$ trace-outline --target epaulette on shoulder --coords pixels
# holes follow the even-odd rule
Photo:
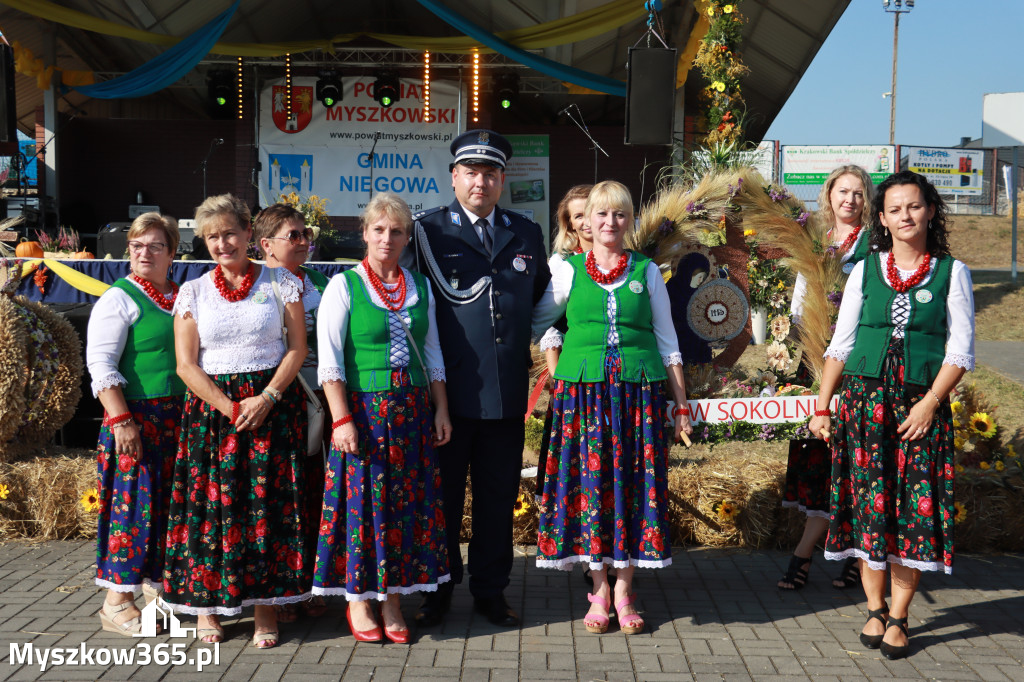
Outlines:
[[[427,209],[416,213],[412,216],[413,220],[416,221],[426,216],[445,210],[446,206],[439,206],[439,207]]]
[[[503,208],[500,210],[509,216],[520,219],[532,224],[537,224],[536,221],[529,217],[525,214],[519,211]],[[510,226],[508,222],[506,222],[506,226]]]

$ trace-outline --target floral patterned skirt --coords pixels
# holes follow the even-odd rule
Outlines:
[[[546,462],[538,532],[538,566],[570,570],[574,563],[587,561],[594,570],[608,563],[616,566],[664,567],[671,564],[668,517],[667,478],[668,434],[664,425],[666,400],[662,382],[623,382],[618,354],[610,354],[606,367],[606,381],[597,383],[556,381],[549,449]]]
[[[829,518],[831,470],[831,452],[827,442],[819,439],[795,439],[790,441],[785,487],[783,493],[782,507],[797,508],[809,517]]]
[[[887,562],[925,571],[944,571],[951,574],[954,549],[954,458],[952,417],[948,401],[941,405],[925,438],[913,441],[901,441],[897,430],[916,401],[933,399],[926,386],[905,384],[902,343],[899,339],[889,346],[881,380],[856,376],[846,376],[841,389],[839,415],[833,436],[831,514],[825,555],[827,559],[840,560],[853,555],[866,560],[871,569],[884,571]]]
[[[98,524],[96,585],[120,592],[135,592],[148,583],[161,584],[164,561],[164,545],[171,479],[180,430],[183,396],[179,395],[152,399],[128,401],[128,408],[139,427],[143,449],[138,461],[128,455],[117,455],[113,432],[110,427],[101,426],[97,448],[98,485],[100,501]]]
[[[350,602],[371,599],[385,600],[390,593],[408,594],[419,591],[432,591],[450,579],[438,457],[431,440],[432,415],[428,389],[411,385],[407,371],[392,372],[392,389],[378,392],[349,392],[348,397],[359,439],[359,453],[345,453],[332,446],[328,461],[313,583],[313,594],[343,594]]]
[[[193,614],[236,615],[246,605],[290,603],[309,597],[309,557],[304,555],[305,503],[303,468],[306,457],[305,398],[297,382],[293,381],[260,427],[254,431],[237,432],[226,417],[190,391],[186,392],[182,427],[174,469],[168,527],[164,578],[165,598],[174,610]],[[220,389],[234,401],[258,395],[274,376],[275,368],[256,372],[211,376]]]

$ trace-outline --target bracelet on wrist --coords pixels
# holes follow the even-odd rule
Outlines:
[[[814,416],[829,417],[833,416],[830,409],[820,410],[816,409],[814,412]]]
[[[353,419],[352,413],[348,415],[337,420],[332,423],[332,430],[336,429],[352,421]]]
[[[237,402],[232,402],[232,412],[230,422],[230,424],[235,425],[237,422],[240,412],[240,404]]]
[[[130,412],[125,412],[116,416],[105,416],[101,424],[104,426],[113,427],[128,422],[132,420],[132,416]]]
[[[272,409],[275,403],[272,398],[265,392],[259,397],[263,398],[264,403],[267,405],[268,409]]]
[[[928,391],[935,399],[938,404],[940,405],[942,404],[942,400],[940,399],[938,395],[933,389],[929,388]]]
[[[273,400],[275,404],[281,399],[281,392],[275,389],[268,385],[262,392],[269,394]]]
[[[136,426],[136,423],[131,419],[125,421],[119,422],[110,426],[110,428],[115,429],[130,426]]]
[[[676,407],[673,412],[673,416],[677,416],[681,415],[688,416],[690,415],[690,410],[686,407]]]

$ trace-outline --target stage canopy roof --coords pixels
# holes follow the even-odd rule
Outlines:
[[[60,98],[61,111],[101,117],[162,118],[205,117],[206,70],[231,65],[241,55],[267,78],[279,77],[282,54],[289,50],[300,74],[303,65],[336,67],[342,75],[372,73],[374,68],[390,65],[409,77],[415,73],[424,46],[434,53],[433,78],[456,79],[467,76],[469,39],[417,0],[244,0],[212,53],[175,85],[148,97],[131,100],[95,100],[71,90]],[[67,70],[92,70],[100,80],[129,72],[203,26],[231,4],[229,0],[64,0],[56,4],[45,0],[0,0],[0,28],[10,42],[18,41],[46,64]],[[646,44],[647,16],[641,0],[444,0],[443,7],[490,33],[499,35],[530,53],[601,77],[625,82],[628,48]],[[851,0],[745,0],[738,7],[747,18],[742,56],[751,73],[743,85],[749,113],[748,138],[757,140],[764,134]],[[558,111],[570,102],[577,102],[589,123],[621,124],[625,101],[619,96],[578,94],[561,80],[520,65],[506,56],[487,51],[483,58],[485,69],[514,69],[520,76],[520,116],[522,123],[558,121]],[[703,33],[698,21],[705,0],[666,0],[659,16],[666,41],[683,55]],[[44,95],[32,77],[17,75],[17,114],[21,129],[29,133]],[[696,94],[704,85],[697,71],[691,71],[685,81],[687,109],[696,108]]]

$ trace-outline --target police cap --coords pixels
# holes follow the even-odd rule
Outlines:
[[[453,165],[462,164],[479,164],[495,166],[504,170],[508,159],[512,157],[512,148],[510,143],[500,134],[490,130],[482,129],[474,129],[461,134],[453,140],[450,146],[450,150],[454,157]]]

